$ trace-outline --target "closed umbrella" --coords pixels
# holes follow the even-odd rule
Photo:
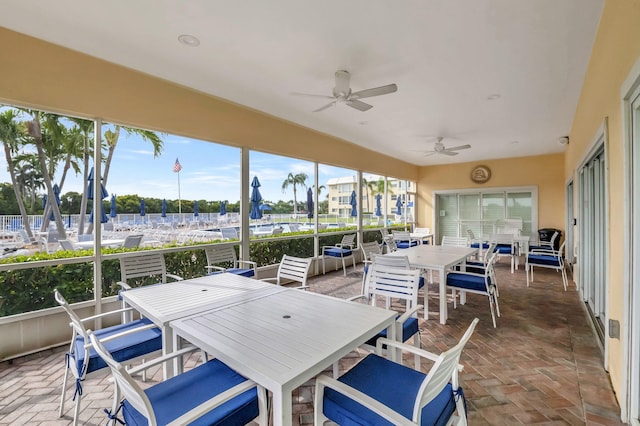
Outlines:
[[[93,186],[94,178],[94,170],[95,169],[91,168],[88,178],[87,198],[90,200],[94,200],[94,184]],[[99,199],[104,199],[108,197],[109,195],[106,189],[102,183],[101,184],[101,195]],[[55,192],[55,187],[54,190]]]
[[[219,215],[222,216],[226,215],[227,211],[226,210],[226,202],[224,201],[222,201],[220,205],[220,211]]]
[[[375,215],[379,217],[382,216],[381,207],[381,201],[382,195],[380,194],[378,194],[375,196],[376,200],[376,206]]]
[[[396,204],[397,210],[396,214],[398,215],[402,215],[402,197],[398,195]]]
[[[116,196],[114,195],[112,195],[110,203],[110,217],[113,218],[117,217],[117,207]]]
[[[106,214],[105,215],[104,207],[102,202],[100,202],[100,223],[106,223],[108,222],[108,218]],[[92,223],[94,222],[94,215],[92,210],[89,217],[89,222]]]
[[[198,201],[194,201],[194,217],[198,217],[199,215],[199,210]]]
[[[167,204],[166,199],[163,199],[161,207],[161,217],[166,218],[167,214]]]
[[[142,217],[142,221],[144,224],[144,217],[146,214],[146,210],[145,203],[144,199],[141,199],[140,202],[140,216]]]
[[[55,201],[58,206],[62,205],[61,204],[60,197],[59,199],[60,191],[58,184],[56,182],[53,187],[53,192],[55,197]],[[53,212],[53,210],[50,215],[50,220],[55,220],[55,218]]]
[[[351,214],[349,214],[353,217],[356,217],[357,215],[357,198],[355,190],[353,190],[350,197],[351,210]]]
[[[310,219],[314,217],[314,206],[313,193],[311,188],[308,188],[307,195],[307,217]]]
[[[251,207],[250,216],[251,219],[258,219],[262,218],[262,212],[259,207],[260,203],[262,199],[261,195],[259,191],[260,184],[256,175],[254,177],[251,183],[252,190],[250,199],[251,203]]]

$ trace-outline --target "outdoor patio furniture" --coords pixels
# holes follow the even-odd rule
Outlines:
[[[273,282],[278,285],[282,285],[289,282],[296,282],[301,284],[296,288],[301,289],[308,289],[306,283],[313,258],[300,258],[287,255],[283,255],[277,271],[277,276],[274,278],[268,278],[262,279],[262,281]]]
[[[446,246],[464,247],[468,247],[469,245],[468,238],[464,237],[443,236],[442,239],[441,245]]]
[[[493,324],[496,329],[496,313],[499,318],[500,313],[497,296],[495,274],[493,268],[493,264],[498,253],[493,251],[490,255],[483,273],[481,274],[471,272],[453,271],[448,273],[446,277],[446,284],[447,288],[451,289],[454,303],[454,310],[457,306],[456,301],[456,291],[485,295],[488,297]]]
[[[561,272],[563,281],[564,290],[566,291],[568,286],[568,281],[566,271],[564,264],[563,253],[565,245],[563,241],[558,251],[545,249],[539,250],[532,250],[527,254],[525,271],[527,275],[527,288],[533,280],[533,267],[539,267],[546,268]]]
[[[220,231],[222,235],[223,240],[235,240],[239,239],[239,235],[237,229],[235,228],[220,228]]]
[[[325,267],[325,260],[327,257],[331,257],[335,259],[340,259],[342,263],[344,275],[346,276],[346,266],[345,259],[351,259],[353,263],[354,272],[356,268],[355,263],[355,258],[353,252],[356,235],[357,234],[343,235],[341,242],[333,246],[322,246],[323,275],[326,272]],[[336,270],[337,268],[337,261],[336,263]]]
[[[556,239],[560,237],[560,232],[558,231],[554,231],[549,241],[544,241],[540,240],[536,245],[530,245],[529,247],[529,251],[534,251],[534,250],[538,251],[545,250],[550,251],[554,251],[555,249],[555,243]]]
[[[364,289],[366,277],[370,266],[372,262],[372,256],[378,254],[382,254],[382,249],[381,245],[376,241],[361,243],[360,247],[362,255],[363,268],[362,291],[364,295]]]
[[[76,251],[76,248],[70,240],[62,239],[58,240],[58,241],[62,250],[69,251]]]
[[[257,265],[256,262],[245,260],[238,260],[236,254],[235,247],[231,245],[217,245],[215,246],[209,246],[205,247],[205,253],[207,260],[207,269],[209,274],[225,272],[248,277],[255,277]],[[224,264],[228,265],[229,267],[219,266]]]
[[[142,234],[131,234],[126,236],[122,245],[123,248],[137,248],[139,247],[141,242],[144,235]]]
[[[196,424],[219,425],[244,425],[257,418],[259,425],[267,426],[266,394],[263,388],[252,381],[246,379],[217,359],[211,360],[192,369],[187,372],[156,384],[144,391],[132,377],[132,375],[197,349],[194,346],[154,360],[128,371],[119,363],[94,333],[90,332],[89,336],[96,351],[111,370],[117,391],[112,410],[107,412],[109,419],[115,421],[121,412],[124,424],[133,425],[147,424],[152,425],[177,425]]]
[[[459,361],[463,348],[471,336],[478,321],[476,317],[456,346],[438,355],[387,339],[378,339],[376,353],[370,354],[337,380],[324,375],[319,376],[316,380],[315,403],[315,424],[320,425],[329,420],[341,425],[353,424],[382,425],[414,425],[467,424],[464,395],[458,381]],[[434,363],[427,374],[402,365],[382,356],[383,345],[393,348],[409,351]],[[455,415],[457,419],[451,420]]]
[[[394,252],[398,250],[395,239],[394,239],[393,235],[388,234],[385,236],[383,236],[383,246],[385,247],[386,253],[389,253]]]
[[[65,358],[65,366],[59,412],[61,418],[64,414],[64,405],[69,371],[75,379],[75,406],[73,420],[73,425],[77,424],[83,392],[82,383],[89,375],[107,366],[100,358],[93,347],[89,344],[89,338],[85,322],[91,324],[93,320],[122,313],[131,309],[121,309],[80,319],[56,288],[54,294],[55,299],[67,313],[71,321],[72,333],[71,344]],[[95,335],[102,340],[115,359],[123,363],[130,363],[148,356],[154,352],[159,352],[162,348],[162,331],[146,318],[126,323],[100,329],[94,331]]]
[[[496,249],[495,249],[498,254],[498,257],[509,257],[511,264],[511,271],[513,274],[516,268],[517,270],[519,263],[519,258],[518,247],[513,234],[509,233],[504,233],[500,234],[492,234],[489,241],[497,243]]]
[[[394,230],[392,233],[398,249],[404,249],[418,245],[418,241],[413,239],[408,231],[404,231]]]

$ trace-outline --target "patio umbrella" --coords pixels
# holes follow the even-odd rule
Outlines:
[[[94,178],[94,170],[95,169],[91,168],[88,178],[87,198],[90,200],[94,200],[94,184],[93,186]],[[98,199],[104,199],[108,197],[109,195],[106,189],[102,183],[101,184],[101,197]],[[54,190],[55,192],[55,187]]]
[[[375,196],[376,200],[376,204],[375,215],[379,217],[382,216],[381,207],[381,201],[382,195],[380,194],[378,194]]]
[[[226,215],[227,211],[226,210],[226,202],[224,201],[222,201],[220,205],[220,211],[219,215],[222,216]]]
[[[256,175],[254,177],[251,183],[252,190],[250,199],[251,203],[251,207],[250,216],[251,219],[258,219],[262,218],[262,212],[259,207],[260,203],[262,199],[261,195],[259,191],[260,184]]]
[[[166,218],[167,214],[166,215],[167,205],[166,199],[163,199],[161,209],[161,217]]]
[[[398,215],[402,215],[402,197],[399,195],[397,198],[396,204],[397,210],[396,214]]]
[[[146,213],[146,210],[145,203],[144,199],[140,199],[140,215],[142,219],[143,224],[144,222],[144,217]]]
[[[194,217],[198,217],[199,215],[199,210],[198,201],[194,201],[194,214],[193,212]]]
[[[350,197],[350,201],[349,202],[352,208],[351,209],[351,214],[349,214],[353,217],[356,217],[357,215],[357,198],[355,190],[353,190]]]
[[[265,204],[261,204],[259,208],[261,209],[259,210],[266,211],[271,211],[272,209],[269,205]]]
[[[100,222],[103,223],[107,223],[109,219],[105,213],[103,204],[104,203],[100,202]],[[89,217],[89,222],[92,223],[94,222],[94,215],[92,210]]]
[[[62,205],[61,204],[60,197],[59,199],[60,191],[58,184],[56,182],[53,187],[53,192],[55,197],[55,201],[58,206]],[[53,212],[53,210],[50,215],[50,220],[55,220],[55,218]]]
[[[112,218],[118,217],[117,216],[117,205],[116,198],[115,194],[113,195],[112,195],[110,203],[110,212],[109,216]]]
[[[310,219],[314,217],[314,206],[313,193],[311,188],[308,188],[307,195],[307,217]]]
[[[42,209],[44,210],[46,206],[47,200],[47,194],[43,194],[42,199]]]

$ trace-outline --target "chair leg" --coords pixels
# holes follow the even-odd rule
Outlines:
[[[325,256],[323,253],[322,258],[323,274],[323,275],[326,274],[325,265]]]
[[[492,318],[494,328],[497,328],[495,315],[494,308],[494,303],[493,298],[491,294],[489,294],[488,297],[489,298],[490,310]]]
[[[564,287],[564,291],[567,291],[568,284],[568,280],[565,268],[563,267],[562,266],[561,270],[563,282]]]
[[[526,279],[527,287],[531,286],[530,285],[530,266],[528,262],[527,261],[525,268]]]
[[[69,367],[65,367],[61,396],[59,411],[59,418],[63,417],[64,413],[64,406],[65,402],[66,394],[67,381],[69,373]]]
[[[80,392],[76,393],[76,398],[74,411],[73,426],[77,426],[80,409],[81,399],[82,401],[82,396]]]
[[[343,274],[346,278],[346,267],[345,258],[343,257],[341,257],[342,264],[343,270]]]
[[[414,336],[414,346],[419,349],[421,348],[421,344],[420,333],[419,330]],[[416,354],[414,354],[414,366],[416,371],[420,371],[420,356]]]

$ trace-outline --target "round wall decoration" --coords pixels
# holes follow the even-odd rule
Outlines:
[[[473,168],[471,172],[471,180],[476,183],[484,183],[489,180],[491,176],[491,172],[488,166],[480,165]]]

